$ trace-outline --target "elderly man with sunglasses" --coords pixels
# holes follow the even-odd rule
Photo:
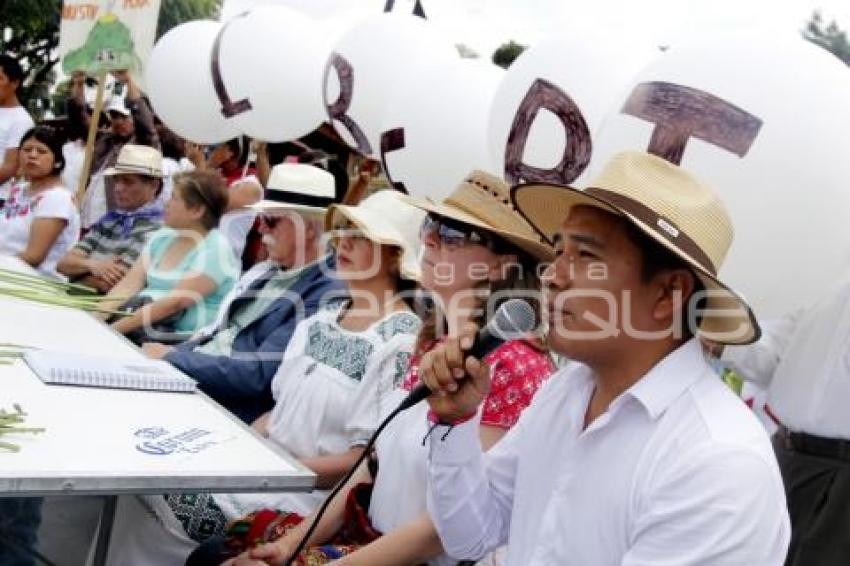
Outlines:
[[[334,180],[332,175],[312,165],[284,163],[273,169],[262,201],[252,206],[260,213],[262,237],[270,258],[245,273],[228,299],[223,302],[217,321],[188,342],[174,348],[156,343],[145,344],[144,351],[151,357],[164,359],[197,380],[201,389],[244,421],[250,423],[274,406],[270,385],[297,323],[310,316],[321,306],[344,296],[344,286],[334,276],[334,262],[332,256],[325,255],[322,240],[324,212],[334,201]]]

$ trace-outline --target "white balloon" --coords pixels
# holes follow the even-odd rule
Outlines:
[[[592,157],[592,140],[612,104],[621,98],[630,79],[656,55],[652,49],[634,39],[612,41],[608,33],[589,36],[580,32],[571,32],[545,39],[524,51],[509,68],[495,96],[488,128],[491,150],[503,167],[502,172],[511,180],[573,182],[583,179],[587,163],[566,145],[570,141],[583,147],[586,160]],[[583,118],[585,128],[577,126],[576,135],[571,135],[552,109],[554,98],[562,99],[563,94],[567,96],[578,110],[572,119]],[[506,151],[510,140],[515,166],[518,151],[521,163],[543,171],[527,172],[521,176],[512,171]],[[545,96],[548,100],[542,111],[529,115]],[[519,111],[526,98],[529,104],[533,98],[539,101],[527,110]],[[549,92],[545,82],[558,89]],[[528,128],[524,136],[523,120]],[[567,112],[563,105],[565,121]]]
[[[249,100],[251,108],[230,118],[242,132],[252,137],[267,141],[278,142],[292,140],[307,134],[319,126],[326,117],[322,94],[322,82],[324,66],[331,49],[331,43],[319,41],[323,31],[314,20],[295,10],[284,7],[263,6],[230,21],[222,34],[219,55],[221,78],[231,102]]]
[[[836,57],[796,36],[783,37],[742,34],[709,36],[676,46],[640,74],[632,84],[671,83],[708,93],[755,117],[762,123],[750,145],[746,146],[753,133],[740,135],[737,142],[722,127],[702,132],[702,139],[691,137],[684,148],[681,165],[718,191],[731,214],[737,235],[720,275],[748,298],[759,317],[782,315],[817,297],[843,273],[850,250],[850,222],[846,221],[850,204],[850,192],[847,187],[850,176],[850,72]],[[596,154],[603,158],[623,149],[647,149],[655,125],[644,119],[614,111],[598,138]],[[668,100],[668,111],[682,108],[689,95],[678,86],[676,95]],[[686,113],[685,120],[705,115],[705,105],[688,102],[696,110]],[[715,117],[728,111],[715,103],[711,111]],[[717,139],[726,139],[730,150],[717,145]],[[679,115],[674,126],[681,128],[683,121]],[[655,85],[643,93],[660,92]],[[594,159],[593,170],[605,161]],[[733,126],[728,131],[742,133]]]
[[[155,112],[170,129],[187,140],[199,143],[217,143],[239,136],[238,126],[231,121],[227,121],[221,113],[221,106],[214,89],[210,71],[210,56],[213,44],[222,25],[217,22],[200,20],[189,22],[178,26],[166,33],[155,45],[147,65],[146,82],[148,95]]]
[[[475,169],[481,169],[499,175],[500,171],[487,143],[486,128],[491,101],[505,71],[489,63],[473,62],[460,59],[447,67],[437,68],[407,76],[407,82],[399,87],[384,116],[384,131],[402,128],[404,132],[404,147],[384,154],[388,176],[396,183],[402,183],[410,194],[439,201],[449,194],[467,173]]]
[[[339,134],[348,144],[365,154],[380,156],[380,138],[384,112],[395,95],[396,85],[406,83],[409,75],[428,72],[430,68],[444,68],[459,57],[453,45],[442,37],[423,19],[411,15],[381,14],[360,22],[347,31],[336,44],[324,85],[324,94],[329,113]],[[351,98],[345,110],[343,93]],[[417,94],[422,97],[430,96],[427,90]],[[348,77],[348,81],[340,83],[340,76]],[[353,135],[358,129],[363,136]],[[341,119],[343,110],[346,118]]]

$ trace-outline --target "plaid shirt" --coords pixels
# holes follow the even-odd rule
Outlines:
[[[88,233],[76,244],[75,248],[84,252],[93,259],[104,259],[116,256],[124,263],[129,266],[134,263],[142,251],[150,233],[162,227],[162,220],[140,217],[135,220],[126,238],[123,234],[123,224],[121,220],[102,220],[93,225]],[[145,211],[156,206],[154,203],[139,209]]]

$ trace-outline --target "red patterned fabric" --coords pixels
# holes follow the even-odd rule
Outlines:
[[[294,566],[320,566],[352,553],[380,537],[382,533],[373,528],[369,520],[367,510],[372,488],[372,483],[361,483],[354,486],[347,494],[343,525],[331,541],[325,544],[305,549],[294,562]],[[276,541],[304,520],[303,516],[293,513],[263,509],[231,522],[227,527],[226,540],[227,557],[234,557],[259,544]]]
[[[553,362],[546,353],[540,351],[524,340],[514,340],[503,344],[483,359],[491,368],[491,389],[484,403],[481,424],[508,429],[516,423],[521,413],[530,403],[534,395],[544,381],[555,370]],[[419,383],[418,367],[420,356],[414,356],[411,360],[408,372],[403,383],[403,389],[410,391]]]

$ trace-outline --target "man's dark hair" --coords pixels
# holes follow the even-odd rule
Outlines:
[[[19,83],[18,89],[23,82],[25,75],[21,66],[17,59],[5,54],[0,54],[0,68],[10,81]]]
[[[640,249],[642,257],[641,266],[641,279],[645,284],[662,271],[683,269],[691,273],[694,280],[694,288],[690,296],[686,298],[683,322],[682,335],[685,340],[693,337],[696,329],[690,327],[689,322],[690,318],[689,313],[695,308],[697,313],[705,307],[706,298],[704,295],[705,287],[693,268],[684,260],[655,240],[638,228],[634,224],[623,218],[622,221],[627,238],[631,241]],[[699,325],[701,319],[697,318],[695,323]],[[693,297],[697,297],[696,302]]]
[[[178,161],[185,156],[185,141],[180,137],[164,125],[156,128],[160,141],[163,158],[169,158]]]
[[[224,142],[236,158],[239,167],[243,167],[247,161],[250,153],[250,138],[246,136],[243,136],[234,138]]]

